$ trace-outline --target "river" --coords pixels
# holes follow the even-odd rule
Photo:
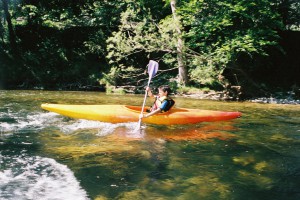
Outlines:
[[[35,91],[0,91],[0,200],[69,200],[148,199],[185,200],[202,199],[207,200],[216,199],[295,200],[300,198],[300,105],[263,104],[242,102],[224,102],[174,97],[177,107],[243,112],[243,116],[238,119],[222,122],[201,123],[194,125],[186,125],[160,126],[143,124],[144,130],[138,134],[132,131],[138,123],[115,124],[67,118],[41,109],[40,103],[92,104],[115,104],[142,105],[144,95],[109,95],[97,92]],[[147,100],[148,106],[152,102]]]

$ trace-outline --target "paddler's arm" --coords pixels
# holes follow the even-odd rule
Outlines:
[[[149,117],[156,114],[161,112],[161,110],[159,107],[158,109],[154,111],[147,114],[142,114],[140,115],[140,119]]]

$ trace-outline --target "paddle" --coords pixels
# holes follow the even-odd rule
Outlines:
[[[158,63],[156,61],[150,60],[148,66],[148,71],[149,77],[147,87],[149,87],[152,77],[154,77],[156,74],[158,70]],[[148,93],[146,90],[143,103],[141,111],[141,114],[143,114],[144,109],[147,96],[147,92]],[[140,118],[138,122],[138,127],[136,128],[140,129],[141,127],[141,120]]]

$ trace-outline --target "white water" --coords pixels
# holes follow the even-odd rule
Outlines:
[[[33,113],[33,114],[22,117],[18,116],[20,114],[16,113],[10,113],[12,112],[8,113],[0,113],[0,118],[7,118],[14,119],[15,122],[1,122],[0,125],[1,131],[4,132],[16,131],[22,129],[31,129],[29,128],[39,129],[52,124],[62,119],[59,119],[58,114],[52,113]]]
[[[53,127],[58,128],[62,133],[70,134],[78,130],[91,129],[95,129],[95,134],[98,136],[105,136],[114,132],[117,128],[124,127],[128,130],[127,137],[139,138],[143,136],[140,132],[134,131],[137,128],[138,124],[137,122],[127,123],[118,123],[116,124],[85,120],[77,120],[73,119],[65,121],[66,118],[62,116],[55,113],[49,112],[43,113],[45,112],[39,112],[24,116],[25,117],[20,117],[19,113],[5,113],[5,115],[0,113],[0,118],[3,117],[14,119],[15,122],[0,122],[0,133],[8,133],[26,129],[27,130],[39,130],[44,128]]]
[[[88,199],[86,191],[81,188],[80,184],[70,169],[65,165],[58,163],[53,159],[36,156],[28,156],[24,150],[18,157],[6,156],[6,153],[0,151],[0,200],[83,200]],[[126,129],[133,130],[137,125],[137,123],[133,123],[115,124],[84,120],[80,120],[68,119],[58,114],[46,112],[40,112],[32,113],[22,116],[18,113],[10,112],[0,113],[0,117],[8,119],[8,122],[0,122],[0,132],[2,139],[15,135],[16,133],[25,131],[34,133],[38,130],[52,128],[57,129],[66,134],[71,134],[79,130],[91,129],[95,129],[95,135],[102,137],[112,133],[116,129],[120,127],[125,127]],[[129,133],[129,136],[134,137],[141,137],[141,135],[136,133]]]
[[[19,157],[9,157],[1,156],[0,165],[1,163],[0,180],[0,199],[3,200],[75,200],[84,200],[88,199],[85,191],[81,187],[79,183],[76,179],[72,171],[66,166],[58,163],[54,160],[49,158],[44,158],[37,156],[33,157],[25,156],[24,155]]]
[[[83,120],[77,120],[70,124],[60,124],[59,127],[62,132],[67,133],[71,133],[76,131],[77,130],[82,129],[80,130],[89,129],[97,129],[97,131],[96,135],[102,137],[100,136],[105,136],[112,133],[117,129],[121,127],[123,127],[127,129],[126,135],[127,137],[136,138],[140,138],[144,135],[137,131],[134,131],[138,125],[138,123],[137,122],[127,123],[116,123],[118,124],[107,123],[95,121]]]
[[[6,153],[0,151],[0,200],[84,200],[88,199],[86,191],[81,188],[80,184],[70,169],[65,165],[58,163],[53,159],[36,156],[30,156],[23,152],[17,157],[6,156]],[[22,116],[18,113],[10,112],[0,112],[0,118],[10,119],[6,122],[0,122],[0,135],[3,139],[12,136],[16,133],[25,131],[30,132],[35,132],[38,130],[52,128],[57,129],[66,134],[71,134],[79,130],[91,129],[95,129],[95,135],[102,137],[112,133],[117,129],[121,127],[124,127],[129,130],[126,136],[135,138],[144,136],[138,132],[129,131],[133,130],[137,127],[137,123],[125,123],[115,124],[92,121],[69,119],[57,114],[49,112],[40,112],[32,113]]]

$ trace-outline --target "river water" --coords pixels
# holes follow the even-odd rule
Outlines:
[[[75,200],[96,199],[100,200],[113,199],[176,199],[180,200],[207,199],[276,199],[300,199],[300,105],[285,105],[210,101],[182,98],[175,98],[177,107],[232,111],[239,111],[243,113],[242,118],[224,122],[201,123],[194,125],[157,126],[144,124],[144,128],[141,133],[133,132],[138,123],[114,124],[68,118],[40,109],[40,103],[93,104],[117,104],[142,105],[143,95],[108,95],[96,92],[34,91],[0,91],[0,200]],[[146,104],[151,104],[150,99]]]

